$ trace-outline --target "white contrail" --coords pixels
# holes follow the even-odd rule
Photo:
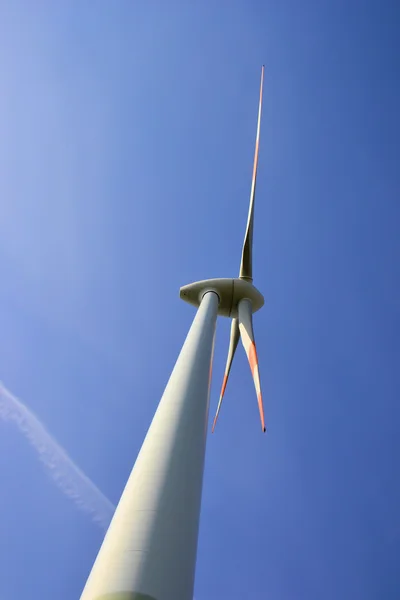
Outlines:
[[[74,502],[78,508],[92,516],[93,521],[106,530],[111,520],[115,507],[97,487],[75,464],[65,451],[49,433],[36,416],[19,400],[4,387],[0,381],[0,419],[9,422],[14,422],[38,453],[40,459],[48,470],[51,476],[62,492]]]

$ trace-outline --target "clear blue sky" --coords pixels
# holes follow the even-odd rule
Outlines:
[[[196,279],[237,274],[246,219],[254,147],[260,66],[266,63],[265,86],[254,242],[254,281],[267,298],[265,308],[254,317],[269,434],[261,435],[254,389],[242,347],[238,351],[217,430],[208,441],[196,583],[196,600],[338,600],[397,600],[400,596],[400,400],[400,168],[399,4],[395,1],[311,0],[205,2],[89,1],[8,1],[0,6],[0,380],[32,409],[83,470],[113,502],[117,502],[194,314],[178,297],[179,286]],[[11,423],[0,423],[0,600],[78,598],[101,540],[101,531],[54,486],[32,448]],[[229,321],[218,323],[210,418],[215,411],[228,345]]]

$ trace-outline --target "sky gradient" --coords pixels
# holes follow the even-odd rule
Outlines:
[[[268,433],[261,435],[255,393],[243,348],[238,348],[216,432],[208,439],[195,592],[196,600],[338,600],[398,600],[400,593],[400,403],[400,169],[399,3],[342,0],[194,2],[12,1],[0,4],[0,328],[0,381],[34,413],[87,476],[116,505],[194,315],[193,309],[179,300],[179,287],[194,280],[238,274],[250,189],[261,63],[266,65],[254,237],[254,282],[267,299],[264,309],[254,317]],[[54,485],[32,447],[11,422],[0,422],[0,600],[78,598],[103,537],[100,528]],[[217,329],[210,422],[216,407],[228,346],[230,321],[220,319]]]

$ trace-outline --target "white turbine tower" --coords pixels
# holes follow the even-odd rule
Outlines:
[[[221,394],[213,427],[217,419],[236,347],[241,336],[254,380],[263,432],[265,427],[257,358],[251,315],[263,306],[263,296],[252,284],[252,250],[255,194],[258,159],[264,68],[262,66],[255,155],[247,225],[243,247],[239,277],[231,279],[211,279],[190,284],[181,288],[179,297],[199,308],[169,380],[82,594],[80,600],[192,600],[193,594],[209,404],[209,398],[216,320],[218,314],[232,318],[231,339]]]

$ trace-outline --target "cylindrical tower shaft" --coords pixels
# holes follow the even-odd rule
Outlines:
[[[193,592],[207,429],[212,359],[219,298],[215,292],[208,292],[204,296],[188,334],[128,481],[83,592],[80,600],[192,600]]]

